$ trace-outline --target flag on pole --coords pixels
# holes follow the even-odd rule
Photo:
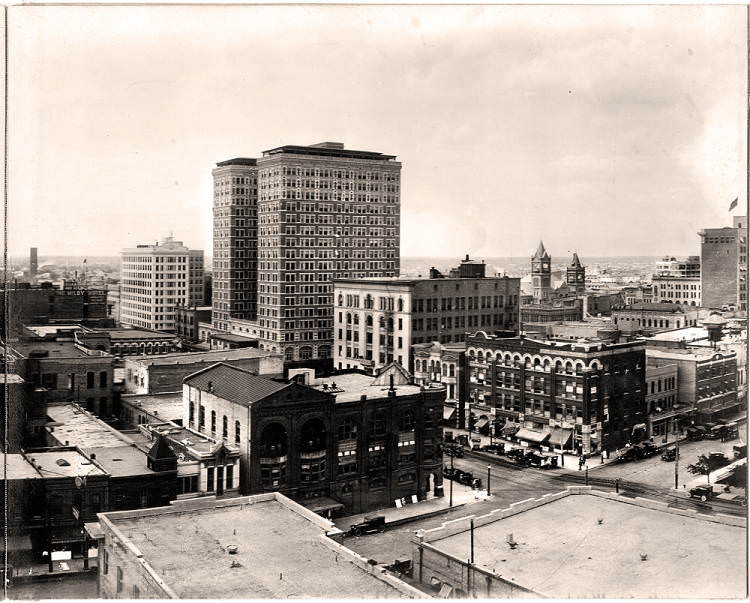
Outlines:
[[[734,198],[736,199],[731,202],[729,209],[730,213],[738,204],[738,198]]]

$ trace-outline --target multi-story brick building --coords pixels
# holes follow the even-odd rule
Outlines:
[[[650,367],[658,368],[670,365],[677,365],[677,400],[681,414],[698,424],[709,422],[720,417],[730,416],[740,411],[740,404],[737,393],[737,359],[735,351],[696,347],[672,349],[649,347],[647,349],[647,362]]]
[[[12,350],[18,358],[15,363],[16,369],[23,378],[38,388],[44,388],[44,398],[48,404],[75,401],[100,416],[110,416],[113,411],[112,399],[113,373],[113,356],[103,351],[90,350],[70,341],[31,341],[14,343]]]
[[[739,310],[747,310],[747,242],[748,232],[747,217],[734,217],[732,227],[714,228],[707,228],[698,233],[701,238],[701,283],[702,305],[708,308],[721,308],[725,306],[732,306]]]
[[[465,368],[465,343],[454,343],[442,344],[435,341],[430,343],[413,344],[412,348],[414,357],[414,375],[415,383],[427,387],[438,385],[445,388],[446,396],[444,405],[443,422],[446,427],[463,428],[468,424],[466,418],[466,380],[464,376]]]
[[[198,305],[203,303],[203,252],[198,250],[190,250],[179,241],[167,236],[161,244],[143,245],[123,250],[121,255],[120,322],[124,325],[164,331],[175,331],[175,307],[179,305]]]
[[[225,364],[218,364],[185,378],[183,391],[187,426],[238,447],[240,451],[242,493],[252,493],[277,490],[304,502],[331,496],[331,509],[343,506],[351,512],[392,504],[394,500],[415,495],[422,498],[431,493],[442,495],[442,457],[439,446],[445,389],[439,388],[425,389],[411,383],[408,374],[394,363],[377,378],[355,373],[337,375],[324,380],[310,381],[312,388],[294,381],[290,383],[265,378]]]
[[[381,279],[337,279],[334,283],[335,306],[334,311],[334,365],[340,370],[352,368],[372,372],[395,360],[411,372],[414,368],[411,345],[436,341],[442,344],[463,341],[467,331],[482,329],[493,333],[498,330],[517,333],[520,279],[506,277],[482,278]]]
[[[654,301],[658,303],[665,302],[701,306],[701,265],[699,256],[690,256],[682,261],[674,257],[668,256],[656,263],[656,271],[652,277],[652,281]]]
[[[399,270],[399,249],[400,165],[393,156],[375,152],[348,150],[340,143],[321,143],[309,146],[284,146],[265,151],[259,159],[237,159],[220,163],[214,171],[215,195],[215,224],[213,327],[220,330],[232,332],[232,319],[256,322],[259,347],[284,353],[287,366],[314,365],[330,369],[333,343],[333,279],[396,276]]]
[[[681,417],[685,416],[685,411],[681,410],[678,401],[678,368],[676,364],[664,364],[660,366],[655,366],[647,361],[646,378],[647,436],[652,437],[658,437],[677,432],[681,424]]]
[[[114,322],[108,313],[106,289],[87,288],[74,285],[58,288],[49,283],[33,286],[27,283],[19,283],[9,287],[9,317],[13,335],[17,337],[23,325],[41,325],[59,323],[79,323],[91,326],[114,326]],[[0,313],[4,312],[4,295],[0,295]],[[0,324],[0,332],[4,328]]]
[[[477,427],[495,425],[495,433],[513,433],[519,441],[588,454],[605,450],[612,451],[646,434],[645,375],[646,360],[644,346],[636,342],[616,344],[593,341],[570,343],[536,341],[522,337],[505,338],[488,335],[480,331],[467,337],[466,348],[468,367],[468,401],[477,420]]]
[[[212,308],[209,306],[175,306],[175,334],[189,342],[195,342],[199,341],[199,331],[198,324],[202,322],[210,322],[212,314]]]
[[[615,326],[624,334],[640,333],[651,334],[687,327],[696,326],[703,317],[708,315],[707,311],[684,304],[658,303],[635,303],[635,304],[612,310],[612,318]]]

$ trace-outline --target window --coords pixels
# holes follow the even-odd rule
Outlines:
[[[387,426],[387,421],[385,413],[381,411],[376,413],[371,424],[372,436],[382,436],[386,434]]]
[[[102,574],[105,574],[104,575],[108,574],[108,563],[109,561],[108,556],[108,552],[105,547],[104,549],[103,547],[101,556],[102,562]]]
[[[107,387],[108,380],[108,376],[106,371],[101,371],[99,377],[100,377],[99,381],[99,385],[101,389]]]
[[[140,591],[138,586],[137,585],[133,585],[132,590],[132,599],[138,599],[140,594]]]
[[[399,431],[411,431],[415,429],[415,421],[414,412],[410,409],[405,409],[401,414],[399,422]]]
[[[239,444],[241,441],[241,430],[240,423],[239,421],[235,421],[235,443]]]
[[[214,490],[214,467],[209,467],[207,470],[207,491],[209,491],[210,492]]]
[[[226,439],[227,437],[228,439],[228,420],[226,416],[226,415],[223,416],[222,425],[222,437]]]
[[[216,432],[216,411],[212,409],[211,414],[211,432],[214,433]]]
[[[202,428],[201,429],[205,427],[205,407],[202,405],[200,405],[199,410],[199,428]]]
[[[338,430],[338,441],[345,440],[356,439],[357,433],[357,425],[355,421],[351,418],[345,418],[343,422],[339,425]]]
[[[226,468],[226,489],[230,489],[234,487],[233,482],[233,475],[234,465],[227,465]]]
[[[94,388],[95,384],[95,377],[94,372],[87,372],[87,383],[86,385],[88,389]]]
[[[195,405],[193,401],[190,401],[189,406],[189,425],[193,426],[195,419]]]
[[[290,347],[285,349],[285,360],[289,362],[293,360],[294,353],[294,349]]]
[[[123,572],[121,567],[117,567],[116,576],[116,591],[117,593],[121,593],[123,589]]]

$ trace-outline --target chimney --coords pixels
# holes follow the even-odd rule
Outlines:
[[[465,262],[466,261],[468,262],[470,258],[469,254],[466,254],[465,258]]]
[[[391,375],[389,375],[389,388],[392,392],[394,389],[394,377],[391,373]]]
[[[95,453],[91,453],[90,455],[90,459],[93,460],[97,459],[96,458],[96,454]]]

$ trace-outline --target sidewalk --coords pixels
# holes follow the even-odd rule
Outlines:
[[[12,571],[12,580],[20,582],[32,581],[36,581],[48,579],[63,578],[67,576],[97,572],[98,558],[89,558],[89,569],[84,569],[84,560],[80,558],[61,561],[53,561],[53,572],[49,571],[48,563],[39,563],[18,567],[14,567]]]
[[[386,525],[394,525],[445,512],[449,510],[450,494],[449,496],[450,482],[446,477],[443,482],[445,494],[443,497],[433,497],[416,503],[408,504],[400,508],[394,506],[383,509],[378,509],[365,513],[338,518],[334,520],[335,526],[345,532],[353,525],[362,521],[367,517],[384,516],[386,521]],[[480,500],[474,490],[469,487],[453,482],[453,509]]]

